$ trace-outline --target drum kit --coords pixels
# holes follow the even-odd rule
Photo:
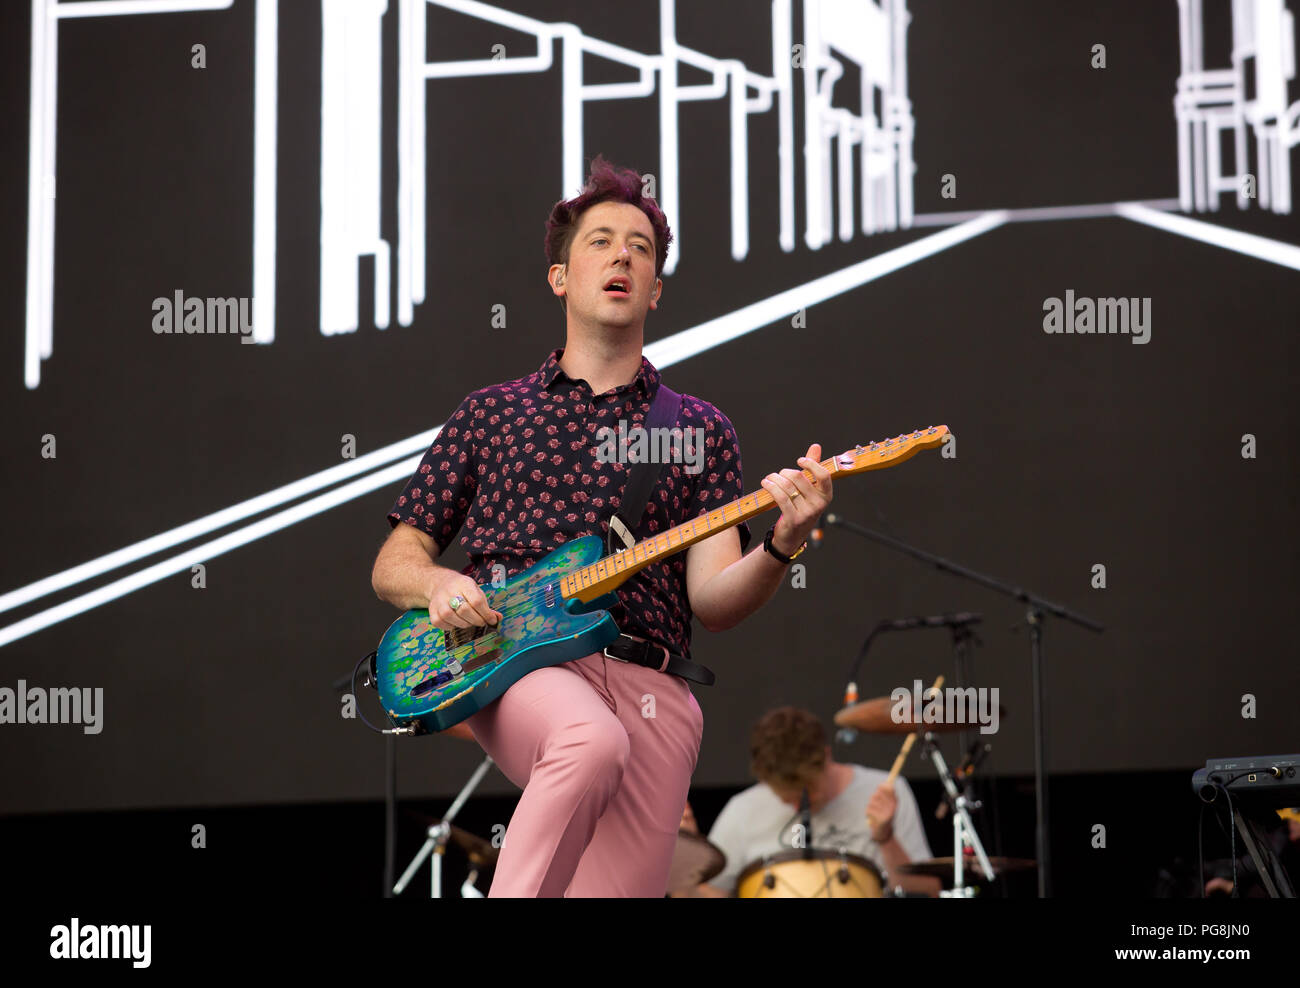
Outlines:
[[[919,710],[900,717],[899,702],[888,696],[848,704],[834,715],[836,726],[866,733],[907,736],[887,780],[896,779],[914,743],[921,738],[923,755],[933,762],[943,787],[946,807],[953,820],[954,855],[900,864],[899,874],[938,877],[945,886],[939,897],[972,898],[980,887],[1008,873],[1034,869],[1034,859],[987,857],[969,812],[982,805],[971,797],[970,781],[978,758],[952,772],[941,754],[934,734],[963,730],[962,723],[921,723]],[[748,864],[738,876],[737,898],[867,898],[910,897],[899,887],[892,888],[875,863],[843,848],[809,847],[770,853]],[[447,846],[453,845],[468,858],[470,873],[460,892],[465,897],[483,897],[475,883],[494,868],[500,852],[499,846],[450,823],[491,764],[490,757],[482,763],[443,819],[429,822],[426,842],[393,890],[400,895],[426,857],[433,855],[433,896],[441,896],[440,865]],[[670,869],[667,890],[670,894],[687,894],[723,871],[727,862],[722,850],[691,829],[680,829]],[[473,733],[462,723],[441,734],[473,741]],[[944,680],[940,675],[931,690],[939,690]]]
[[[980,887],[1007,873],[1032,869],[1037,864],[1031,859],[987,857],[969,813],[982,805],[969,794],[974,764],[958,769],[962,790],[941,755],[934,734],[962,730],[962,723],[921,723],[919,711],[909,711],[909,716],[899,717],[899,703],[891,697],[880,697],[844,706],[833,718],[837,726],[867,733],[908,735],[887,779],[891,784],[897,777],[916,739],[923,738],[923,753],[933,761],[944,788],[946,804],[953,818],[954,855],[901,864],[897,869],[900,874],[937,877],[946,885],[940,897],[965,898],[974,897]],[[877,898],[910,896],[897,886],[890,891],[885,878],[874,863],[842,848],[810,847],[772,853],[748,864],[737,880],[737,898]],[[709,867],[675,870],[669,892],[686,892],[720,873],[726,865],[722,851],[685,829],[679,833],[677,857],[687,857]],[[940,689],[944,679],[940,675],[931,690]]]

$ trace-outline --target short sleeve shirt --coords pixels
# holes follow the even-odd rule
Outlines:
[[[458,533],[470,563],[461,571],[481,585],[492,582],[494,565],[502,564],[507,578],[521,572],[567,541],[592,533],[605,540],[610,518],[619,507],[630,467],[626,454],[641,432],[660,383],[660,374],[645,357],[633,381],[595,396],[586,380],[573,380],[559,367],[563,349],[554,350],[537,371],[525,377],[480,389],[466,396],[443,427],[387,515],[391,526],[406,523],[432,537],[443,552]],[[676,425],[684,434],[662,468],[633,537],[641,541],[744,496],[738,439],[730,420],[710,402],[684,394]],[[692,612],[686,590],[686,551],[649,563],[617,589],[619,603],[609,611],[620,629],[690,658]],[[751,537],[748,524],[737,526],[743,552]]]
[[[798,813],[780,799],[767,784],[759,783],[737,794],[724,806],[707,838],[726,855],[726,867],[708,883],[726,891],[735,891],[742,871],[766,856],[793,849]],[[872,861],[883,874],[886,870],[883,853],[871,837],[866,818],[866,806],[874,792],[889,776],[884,770],[854,765],[852,778],[845,790],[810,817],[812,847],[836,850],[843,849]],[[897,804],[892,825],[895,836],[911,860],[923,860],[932,857],[916,801],[905,778],[899,776],[894,783]]]

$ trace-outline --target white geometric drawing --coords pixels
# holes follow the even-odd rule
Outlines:
[[[1260,207],[1282,214],[1292,212],[1290,149],[1300,143],[1300,99],[1288,105],[1288,82],[1296,78],[1295,19],[1282,0],[1232,0],[1232,41],[1231,68],[1205,69],[1203,45],[1203,0],[1178,0],[1181,68],[1175,98],[1179,169],[1179,197],[1182,211],[1218,211],[1221,193],[1235,191],[1238,208],[1247,209],[1250,197],[1246,177],[1254,175]],[[1220,139],[1225,131],[1232,131],[1231,167],[1225,171]],[[1255,138],[1255,167],[1251,168],[1247,137],[1247,126]]]
[[[321,0],[322,28],[320,298],[321,334],[353,333],[359,325],[360,258],[373,255],[375,268],[374,323],[381,330],[389,325],[389,297],[395,288],[398,323],[408,327],[426,296],[426,182],[427,86],[435,79],[550,71],[559,44],[561,198],[576,194],[584,180],[584,108],[589,101],[657,98],[660,144],[656,196],[673,222],[676,245],[664,268],[673,273],[691,220],[681,212],[680,106],[689,101],[726,100],[730,175],[731,255],[740,261],[750,253],[749,116],[777,108],[778,244],[786,253],[795,249],[792,0],[771,0],[771,76],[753,71],[737,59],[718,59],[677,42],[675,0],[659,0],[659,53],[640,52],[590,36],[575,24],[542,22],[478,0],[397,0],[398,76],[396,265],[380,232],[382,209],[382,23],[388,0]],[[912,119],[906,84],[905,33],[909,17],[904,0],[805,0],[805,80],[808,84],[805,158],[809,212],[804,241],[814,250],[830,241],[832,141],[839,150],[840,239],[851,239],[854,211],[852,152],[861,157],[861,230],[868,234],[912,225]],[[26,386],[39,386],[41,362],[52,354],[57,30],[58,19],[230,8],[232,0],[33,0]],[[256,0],[255,22],[252,340],[263,344],[275,341],[278,0]],[[429,6],[456,12],[532,36],[537,50],[529,55],[428,63],[426,33]],[[861,108],[855,112],[832,104],[833,87],[844,71],[844,59],[861,72]],[[635,69],[634,80],[588,85],[582,63],[590,55]],[[686,86],[677,81],[683,64],[706,72],[710,81]]]
[[[865,234],[911,227],[913,215],[913,177],[916,167],[912,159],[914,121],[907,95],[906,30],[911,18],[903,0],[883,0],[883,6],[869,0],[806,0],[804,5],[805,75],[805,185],[808,220],[806,243],[817,250],[831,238],[831,141],[838,142],[839,237],[846,242],[853,236],[853,151],[856,146],[860,157],[861,230]],[[855,64],[860,76],[859,113],[832,104],[833,87],[843,74],[841,58]]]
[[[547,72],[552,67],[554,43],[561,43],[561,198],[576,193],[584,179],[584,105],[591,101],[658,96],[661,153],[656,196],[673,222],[676,248],[666,261],[665,273],[673,273],[681,255],[684,221],[680,205],[679,106],[685,101],[727,99],[731,188],[730,230],[732,259],[743,260],[749,252],[749,176],[748,115],[769,111],[775,98],[778,116],[778,241],[785,252],[794,250],[793,94],[791,0],[771,0],[772,76],[755,73],[738,60],[720,60],[680,44],[676,38],[675,0],[659,0],[660,54],[641,53],[591,37],[574,24],[542,22],[477,0],[401,0],[399,90],[397,300],[399,324],[411,325],[414,307],[425,298],[425,149],[427,80],[485,75]],[[909,17],[903,0],[885,0],[886,8],[871,0],[805,0],[805,32],[810,36],[804,69],[813,93],[806,101],[810,137],[805,143],[810,208],[806,241],[814,250],[826,243],[830,202],[828,149],[833,138],[840,140],[841,239],[851,238],[852,170],[847,166],[853,145],[860,146],[863,165],[862,206],[864,234],[910,226],[912,211],[912,116],[906,94],[905,30]],[[535,54],[433,63],[426,61],[426,4],[497,24],[534,38]],[[831,106],[831,88],[843,69],[830,47],[861,67],[863,103],[859,114]],[[583,59],[588,53],[636,69],[636,81],[598,85],[583,82]],[[682,63],[710,73],[709,83],[685,86],[677,81]],[[883,120],[875,115],[875,92],[882,94]]]
[[[560,45],[561,96],[560,115],[561,198],[577,193],[584,181],[584,109],[587,102],[659,97],[660,167],[656,180],[656,196],[673,220],[676,249],[667,261],[664,272],[672,274],[680,257],[683,221],[680,206],[679,105],[690,100],[729,99],[729,146],[731,161],[731,226],[733,259],[744,259],[749,250],[748,114],[769,111],[777,94],[780,242],[786,251],[793,250],[793,135],[790,54],[790,0],[772,0],[773,77],[754,73],[737,60],[720,60],[678,44],[675,29],[675,0],[660,0],[660,54],[639,52],[589,36],[574,24],[545,22],[475,0],[398,0],[398,159],[396,279],[397,321],[407,327],[414,321],[414,306],[424,303],[426,292],[426,136],[429,123],[427,89],[430,80],[548,72],[553,68],[555,43]],[[532,37],[534,52],[513,56],[500,52],[490,58],[428,62],[426,40],[429,5],[468,16]],[[322,291],[321,330],[325,333],[355,330],[357,326],[355,256],[346,259],[340,251],[340,278],[347,277],[350,290],[337,293],[330,308]],[[583,60],[588,54],[636,69],[636,80],[602,84],[585,83]],[[711,74],[711,82],[683,87],[677,81],[679,64],[688,64]],[[336,183],[322,189],[322,210],[331,210],[330,195],[358,195]],[[388,281],[380,276],[381,256],[376,252],[376,289],[386,294]],[[332,110],[322,107],[322,129],[330,126]],[[363,237],[365,253],[378,238]],[[379,73],[378,64],[357,70]],[[373,191],[367,184],[362,188],[369,201]]]
[[[60,20],[229,9],[234,0],[103,0],[61,3],[56,0],[32,0],[31,81],[30,89],[28,231],[24,380],[30,390],[40,384],[41,363],[53,354],[54,258],[58,82],[58,36]],[[269,269],[254,273],[254,339],[259,325],[272,326],[264,311],[274,309],[274,167],[276,16],[275,0],[257,0],[256,18],[255,163],[254,243],[270,246]]]

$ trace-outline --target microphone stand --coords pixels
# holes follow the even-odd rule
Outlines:
[[[849,521],[829,512],[824,519],[825,525],[845,528],[864,538],[880,543],[940,569],[1002,593],[1026,605],[1026,618],[1030,631],[1031,666],[1033,683],[1033,711],[1035,747],[1036,833],[1036,853],[1038,865],[1038,896],[1043,899],[1050,894],[1050,863],[1048,834],[1049,812],[1046,784],[1046,762],[1044,728],[1045,692],[1042,664],[1042,642],[1044,621],[1049,614],[1065,619],[1100,634],[1104,628],[1092,620],[1069,609],[1040,597],[1027,590],[1003,582]]]
[[[802,791],[800,806],[800,815],[801,823],[804,829],[803,838],[803,859],[808,860],[813,859],[812,840],[811,807],[809,789],[805,786]]]

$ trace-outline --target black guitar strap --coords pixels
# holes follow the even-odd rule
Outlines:
[[[618,511],[611,517],[607,537],[607,552],[611,554],[622,549],[631,547],[636,541],[632,533],[640,521],[653,489],[662,472],[664,465],[645,461],[639,461],[631,465]],[[672,428],[678,420],[682,401],[681,396],[661,382],[645,420],[645,428],[650,438],[657,434],[654,430]]]
[[[665,465],[639,460],[630,467],[619,509],[611,517],[607,535],[607,550],[609,554],[633,546],[636,540],[632,533],[640,521],[652,491]],[[708,668],[670,652],[664,647],[623,634],[602,651],[606,657],[641,665],[705,685],[713,685],[716,676]],[[645,420],[648,437],[653,439],[656,429],[670,429],[677,423],[683,398],[661,382]]]

